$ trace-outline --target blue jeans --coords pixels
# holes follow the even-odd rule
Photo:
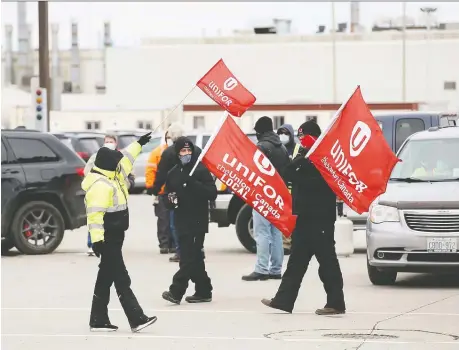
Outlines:
[[[257,251],[257,261],[255,267],[255,273],[277,275],[281,274],[284,254],[283,245],[282,234],[279,230],[260,214],[255,210],[253,210],[253,221],[254,237],[256,241]]]
[[[181,255],[180,254],[179,242],[175,227],[174,218],[174,210],[171,210],[169,211],[170,215],[170,231],[175,244],[176,250],[177,255]]]

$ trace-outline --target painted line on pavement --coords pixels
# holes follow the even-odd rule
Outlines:
[[[11,338],[15,337],[20,338],[97,338],[125,338],[131,341],[135,338],[159,339],[182,340],[193,340],[216,341],[274,341],[314,343],[361,343],[363,339],[334,339],[304,338],[275,339],[263,337],[241,337],[219,336],[177,336],[173,335],[167,336],[144,334],[84,334],[37,334],[27,333],[25,334],[2,334],[1,337],[7,338]],[[422,340],[416,341],[373,340],[368,339],[364,343],[401,345],[412,344],[428,344],[447,345],[445,344],[459,345],[459,341],[433,341],[431,342]]]
[[[178,313],[182,312],[195,313],[217,313],[226,314],[224,313],[233,314],[273,314],[277,312],[273,309],[272,312],[264,312],[253,310],[219,310],[193,309],[181,308],[178,306],[171,306],[171,309],[145,309],[145,311],[163,313]],[[1,311],[49,311],[64,312],[68,311],[73,312],[89,312],[91,308],[49,308],[33,307],[29,308],[25,307],[19,307],[15,308],[3,307]],[[403,312],[371,312],[373,311],[366,312],[364,311],[360,312],[358,311],[354,312],[350,311],[345,313],[348,315],[385,315],[389,316],[394,315],[398,315]],[[419,313],[414,312],[412,313],[408,313],[402,316],[446,316],[459,317],[459,313]],[[315,314],[315,312],[299,311],[292,314]],[[119,312],[124,310],[121,308],[108,308],[109,311]],[[338,316],[346,316],[344,315],[335,315]]]

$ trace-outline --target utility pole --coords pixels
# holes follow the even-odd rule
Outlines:
[[[47,99],[46,103],[47,109],[46,117],[47,119],[47,131],[50,131],[50,118],[51,94],[50,86],[49,67],[49,60],[48,21],[48,1],[38,1],[38,15],[39,37],[39,86],[46,89],[47,95],[46,93]],[[33,95],[36,92],[32,92]]]
[[[402,18],[403,23],[402,34],[402,102],[406,102],[406,2],[403,2],[402,7],[403,5]]]
[[[331,27],[332,35],[332,73],[333,83],[332,81],[333,89],[333,103],[337,103],[337,79],[336,74],[337,76],[336,59],[336,30],[335,9],[335,3],[333,2],[331,3],[332,17],[332,29]]]

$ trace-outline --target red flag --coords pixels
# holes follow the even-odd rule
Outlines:
[[[241,117],[245,112],[249,108],[255,103],[256,99],[254,95],[244,87],[236,77],[232,73],[225,64],[221,58],[196,84],[199,88],[218,104],[226,110],[227,112],[236,117]]]
[[[324,132],[309,153],[309,158],[320,172],[336,195],[358,213],[362,213],[368,211],[371,204],[378,196],[386,191],[386,186],[392,170],[398,160],[385,140],[382,131],[363,98],[358,86],[350,99],[341,107],[328,129]]]
[[[217,177],[225,184],[239,197],[262,215],[283,233],[286,237],[290,237],[296,222],[296,217],[292,215],[292,198],[284,182],[281,177],[268,159],[242,131],[232,118],[228,116],[213,139],[209,141],[210,146],[203,151],[202,163]]]

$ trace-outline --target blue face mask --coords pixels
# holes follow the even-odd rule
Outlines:
[[[186,155],[184,155],[179,157],[182,164],[183,165],[189,164],[188,163],[191,161],[192,155],[190,154]]]

